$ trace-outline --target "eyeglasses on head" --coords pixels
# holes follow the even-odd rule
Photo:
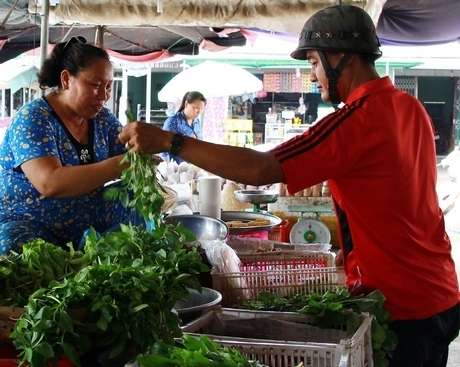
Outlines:
[[[86,44],[87,42],[87,40],[82,36],[73,36],[66,42],[63,48],[63,50],[65,50],[72,45],[77,43],[81,43]]]

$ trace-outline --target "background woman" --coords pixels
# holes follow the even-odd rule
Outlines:
[[[178,111],[173,115],[167,118],[162,129],[182,134],[186,136],[193,137],[197,139],[202,140],[201,124],[199,118],[207,102],[205,97],[199,91],[188,91],[183,97]],[[172,159],[179,163],[183,161],[181,158],[164,152],[162,156],[167,162]]]

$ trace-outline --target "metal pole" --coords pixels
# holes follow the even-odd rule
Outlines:
[[[119,102],[119,115],[118,117],[120,121],[123,125],[125,125],[129,122],[126,115],[126,111],[128,106],[128,76],[126,72],[124,65],[122,68],[122,85],[121,94]]]
[[[149,65],[148,70],[146,77],[146,122],[150,123],[151,121],[150,110],[151,112],[151,88],[152,82],[151,84],[152,75],[152,71],[150,66]]]
[[[42,3],[41,26],[40,52],[40,65],[44,65],[43,64],[48,55],[49,33],[49,0],[43,0]],[[44,95],[45,91],[39,88],[40,97]]]
[[[5,109],[6,105],[5,101],[6,93],[5,89],[2,89],[1,92],[1,118],[2,120],[5,119]]]
[[[104,48],[104,26],[97,26],[96,28],[95,43],[98,47],[103,48]]]

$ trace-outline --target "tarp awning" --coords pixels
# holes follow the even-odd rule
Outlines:
[[[37,79],[37,72],[38,70],[36,66],[30,64],[30,62],[26,62],[22,63],[22,61],[18,62],[16,60],[12,60],[8,62],[0,65],[0,89],[11,89],[11,93],[14,93],[23,87],[28,86],[34,83]]]
[[[260,32],[265,32],[277,37],[281,34],[296,38],[308,17],[321,8],[337,4],[336,0],[182,0],[55,0],[51,2],[49,41],[52,45],[61,41],[66,37],[83,34],[90,42],[95,40],[97,26],[104,26],[104,46],[116,56],[134,61],[159,61],[176,54],[187,55],[197,55],[201,49],[218,50],[225,48],[245,45]],[[419,0],[415,1],[397,0],[341,0],[340,4],[350,4],[362,7],[370,14],[377,26],[377,33],[383,44],[411,46],[440,44],[460,41],[460,0]],[[40,26],[41,0],[2,0],[0,4],[0,19],[4,20],[13,7],[13,11],[0,31],[0,63],[29,50],[40,47]]]

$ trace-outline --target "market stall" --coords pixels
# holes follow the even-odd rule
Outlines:
[[[93,232],[87,237],[83,251],[66,250],[40,240],[25,246],[23,253],[0,257],[0,339],[7,365],[16,366],[12,358],[14,347],[28,352],[17,356],[37,367],[45,366],[47,360],[56,361],[60,367],[94,366],[95,361],[121,367],[136,360],[139,366],[151,366],[156,357],[148,346],[183,339],[186,351],[190,336],[209,346],[212,341],[217,354],[222,348],[235,347],[239,350],[238,358],[258,361],[269,367],[283,367],[286,356],[290,359],[289,365],[339,366],[340,361],[349,361],[353,367],[370,366],[373,357],[371,329],[372,317],[356,312],[359,321],[355,328],[347,330],[342,324],[339,329],[332,327],[327,335],[317,327],[318,320],[294,310],[270,312],[254,310],[251,304],[258,301],[262,292],[288,300],[292,297],[321,297],[325,291],[342,294],[345,282],[343,270],[334,266],[334,253],[327,238],[322,243],[321,234],[309,227],[301,238],[289,241],[289,222],[283,212],[270,207],[287,196],[282,185],[253,188],[218,179],[218,189],[212,194],[203,185],[195,187],[198,207],[193,209],[193,182],[214,177],[197,167],[161,162],[154,181],[161,182],[166,189],[160,202],[152,204],[155,211],[145,217],[145,225],[131,226],[100,236]],[[216,217],[202,215],[205,196],[211,202],[220,203]],[[281,326],[290,328],[298,324],[297,337],[276,332]],[[272,332],[262,335],[260,325],[265,325]],[[255,353],[248,352],[259,346],[265,345]],[[15,278],[7,276],[14,270]],[[44,342],[48,351],[43,354]],[[184,349],[174,351],[182,355]]]

